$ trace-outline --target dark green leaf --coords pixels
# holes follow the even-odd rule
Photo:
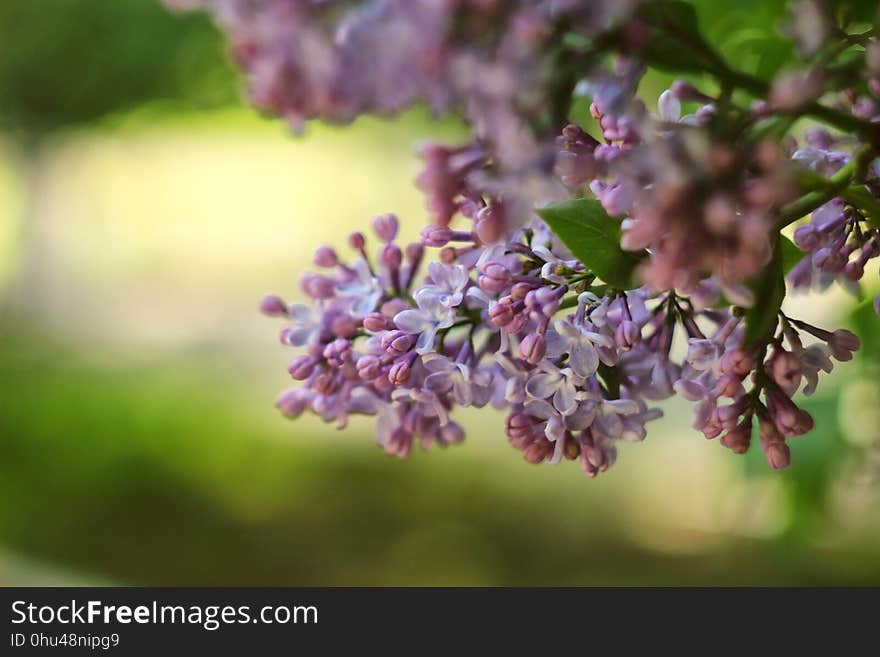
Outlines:
[[[749,284],[754,294],[754,304],[745,314],[746,328],[744,343],[749,345],[768,338],[777,321],[777,316],[785,295],[785,284],[783,270],[782,240],[776,240],[771,261],[759,277]]]
[[[620,373],[618,367],[612,367],[600,362],[598,370],[598,373],[605,384],[611,398],[612,399],[618,399],[620,396]]]
[[[640,17],[653,26],[662,27],[674,26],[676,30],[693,37],[699,37],[699,25],[696,11],[693,5],[681,0],[656,0],[644,4],[640,11]]]
[[[619,222],[608,215],[597,200],[582,198],[547,206],[538,210],[539,215],[570,250],[584,265],[612,287],[627,289],[634,288],[633,273],[636,267],[646,255],[645,251],[636,253],[623,251],[620,246],[621,231]]]

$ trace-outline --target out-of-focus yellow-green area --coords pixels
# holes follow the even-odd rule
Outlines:
[[[396,211],[412,237],[426,220],[422,199],[411,183],[419,165],[411,145],[420,138],[459,141],[465,133],[452,121],[433,122],[417,111],[396,121],[362,120],[345,129],[311,126],[303,139],[290,137],[280,122],[263,120],[234,98],[238,82],[225,66],[219,38],[203,19],[168,17],[149,0],[119,0],[111,27],[130,35],[148,31],[157,57],[177,52],[180,71],[156,71],[121,38],[121,52],[133,59],[122,78],[194,80],[186,89],[111,85],[98,75],[94,93],[106,95],[105,104],[64,92],[97,63],[64,69],[72,55],[103,43],[82,16],[73,29],[71,7],[106,12],[106,2],[12,0],[0,13],[0,38],[28,29],[56,37],[48,45],[23,38],[0,45],[0,214],[0,584],[237,584],[274,585],[545,584],[880,584],[880,490],[876,449],[880,434],[877,337],[870,339],[865,360],[836,369],[809,404],[818,429],[793,443],[794,465],[785,473],[770,472],[759,452],[740,458],[689,429],[689,406],[671,402],[644,444],[623,446],[617,466],[593,482],[572,465],[530,467],[506,443],[498,413],[465,413],[466,445],[395,461],[374,447],[370,423],[361,419],[343,433],[310,418],[290,423],[272,408],[275,393],[290,383],[284,367],[291,354],[277,342],[278,324],[257,314],[258,298],[271,290],[292,301],[315,246],[330,242],[345,252],[345,237],[379,212]],[[842,292],[792,302],[795,313],[836,327],[846,322],[852,302]],[[26,7],[57,5],[35,18]],[[870,313],[857,316],[870,329]]]

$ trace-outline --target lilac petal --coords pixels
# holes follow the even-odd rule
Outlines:
[[[395,315],[394,322],[398,329],[413,334],[422,332],[429,323],[424,312],[420,310],[411,309],[402,311]]]
[[[598,408],[595,402],[590,401],[580,403],[574,412],[566,416],[565,421],[566,427],[572,431],[582,431],[591,425],[595,419],[598,411]]]
[[[573,346],[570,353],[569,364],[572,370],[579,376],[586,378],[592,375],[597,371],[599,364],[599,358],[595,347],[589,342],[583,341]]]
[[[552,406],[546,400],[532,400],[525,404],[524,410],[527,414],[536,418],[544,420],[557,416],[558,414]]]
[[[292,320],[299,323],[309,323],[312,315],[312,311],[310,307],[303,304],[292,304],[289,309],[289,315]]]
[[[424,388],[435,393],[445,393],[453,387],[454,383],[453,378],[449,372],[438,371],[427,376],[424,381]]]
[[[564,381],[560,385],[553,397],[553,406],[564,416],[574,412],[577,406],[575,396],[576,392],[574,386]]]
[[[553,330],[547,330],[544,335],[546,347],[545,357],[552,360],[555,360],[568,350],[570,341],[555,331]]]
[[[472,386],[464,376],[454,376],[452,378],[453,392],[455,400],[460,406],[470,406],[473,399],[472,390]]]
[[[553,395],[560,385],[560,376],[556,374],[540,373],[532,376],[528,381],[525,388],[527,393],[533,397],[539,399],[544,399]]]
[[[636,401],[628,399],[619,399],[606,401],[602,404],[606,408],[610,408],[615,414],[628,415],[638,413],[639,409],[639,405]]]
[[[677,394],[687,400],[695,402],[703,399],[706,395],[706,390],[698,383],[694,381],[686,379],[680,379],[672,386]]]
[[[438,328],[437,326],[429,326],[419,335],[415,349],[418,354],[425,354],[431,351],[433,348]]]
[[[427,370],[433,373],[442,373],[440,372],[450,373],[454,368],[453,363],[448,359],[442,356],[436,355],[430,355],[423,358],[422,362]]]

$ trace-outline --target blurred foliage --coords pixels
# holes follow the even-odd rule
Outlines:
[[[30,139],[60,127],[94,121],[109,113],[126,110],[146,101],[176,101],[191,107],[202,108],[228,103],[236,98],[237,80],[224,54],[221,36],[203,14],[173,15],[156,0],[3,0],[0,4],[0,129],[21,133]]]
[[[615,501],[596,496],[597,483],[578,478],[574,487],[557,477],[533,481],[522,463],[473,458],[465,448],[399,461],[382,456],[365,434],[357,443],[338,435],[289,434],[293,424],[259,421],[241,409],[243,385],[234,368],[202,352],[183,353],[138,365],[89,362],[70,347],[7,330],[0,347],[0,397],[3,407],[0,429],[0,541],[18,552],[128,584],[619,584],[880,584],[880,563],[871,544],[816,544],[789,536],[765,541],[730,536],[697,552],[679,553],[653,549],[632,540]],[[694,533],[694,545],[705,543]]]

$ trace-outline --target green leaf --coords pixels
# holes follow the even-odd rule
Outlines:
[[[786,291],[783,270],[783,242],[780,238],[774,246],[773,255],[769,264],[760,277],[754,280],[750,285],[754,295],[754,304],[745,313],[746,329],[744,343],[748,345],[767,339],[777,322],[777,317]]]
[[[653,26],[662,27],[674,25],[676,30],[693,37],[699,37],[699,27],[697,14],[693,5],[682,0],[656,0],[644,4],[640,9],[640,17]]]
[[[611,398],[612,399],[619,399],[620,395],[620,370],[616,367],[612,367],[600,362],[598,370],[598,373],[605,384]]]
[[[643,58],[653,66],[664,71],[675,73],[686,71],[700,72],[704,71],[708,62],[699,47],[704,41],[700,33],[697,14],[693,6],[689,3],[677,0],[657,0],[643,4],[640,10],[639,16],[654,29],[641,54]]]
[[[574,255],[586,267],[611,286],[623,289],[630,289],[637,286],[633,280],[633,273],[638,264],[648,255],[644,251],[635,253],[623,251],[620,246],[621,231],[619,222],[608,215],[598,200],[582,198],[562,202],[541,208],[537,212]]]
[[[779,235],[783,275],[787,275],[791,270],[796,265],[804,258],[806,254],[798,248],[792,240],[783,235]]]

